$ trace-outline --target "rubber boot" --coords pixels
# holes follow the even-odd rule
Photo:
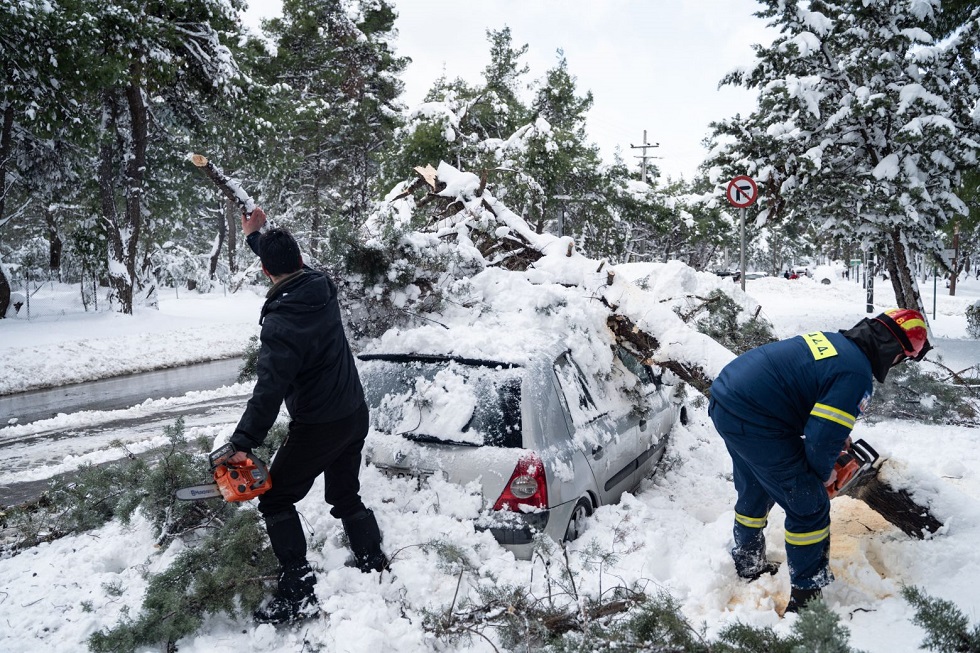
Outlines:
[[[342,519],[342,523],[354,556],[348,566],[355,566],[365,573],[389,569],[388,559],[381,549],[382,538],[378,524],[373,512],[366,509],[350,517]]]
[[[298,513],[293,509],[264,516],[265,518],[266,528],[273,551],[282,568],[301,565],[306,563],[307,545],[305,535]]]
[[[802,589],[794,587],[791,590],[790,600],[785,611],[787,613],[798,613],[804,606],[812,601],[821,599],[822,593],[820,588],[810,589]]]
[[[278,589],[271,601],[254,613],[254,619],[259,623],[279,624],[295,622],[314,616],[318,610],[318,603],[314,590],[316,578],[311,566],[305,560],[303,563],[290,565],[281,569],[278,582]]]
[[[744,579],[749,583],[753,582],[766,574],[771,575],[775,575],[778,571],[781,565],[777,562],[763,561],[761,566],[755,568],[750,570],[737,570],[739,577]]]
[[[760,536],[733,548],[731,553],[736,569],[737,575],[751,583],[766,574],[773,575],[779,570],[779,563],[768,562],[765,551],[765,537]]]

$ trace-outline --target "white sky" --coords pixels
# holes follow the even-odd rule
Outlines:
[[[536,81],[558,61],[556,51],[563,48],[571,74],[576,76],[580,95],[591,90],[595,101],[587,123],[591,140],[600,146],[605,158],[610,160],[617,146],[632,166],[643,151],[629,147],[642,144],[645,129],[648,143],[660,143],[660,147],[647,150],[666,176],[691,178],[707,152],[700,143],[708,133],[709,122],[753,110],[754,93],[717,84],[728,71],[753,62],[752,44],[771,41],[773,32],[754,13],[762,6],[753,0],[686,0],[669,2],[641,0],[484,0],[475,3],[456,0],[394,0],[399,34],[396,44],[398,53],[414,60],[402,78],[406,85],[405,100],[410,106],[420,101],[433,82],[445,71],[447,78],[461,77],[474,83],[490,60],[486,30],[510,27],[515,46],[530,45],[524,60],[531,69],[526,81]],[[253,0],[246,15],[246,23],[257,26],[259,17],[271,17],[282,11],[280,0]]]

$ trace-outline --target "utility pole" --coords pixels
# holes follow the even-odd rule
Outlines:
[[[647,183],[647,172],[646,161],[650,158],[660,158],[647,155],[647,149],[659,147],[659,143],[649,144],[647,141],[647,130],[643,130],[643,144],[638,146],[630,144],[631,149],[642,149],[643,151],[642,156],[635,157],[642,160],[641,176],[642,182]]]

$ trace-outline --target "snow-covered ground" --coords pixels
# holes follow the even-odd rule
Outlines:
[[[540,561],[518,561],[470,523],[481,503],[469,491],[435,480],[419,493],[367,466],[362,473],[364,501],[377,512],[389,553],[394,553],[394,572],[380,579],[345,567],[340,523],[330,517],[317,486],[299,507],[310,530],[310,560],[320,571],[317,591],[325,617],[282,630],[221,617],[210,620],[199,634],[178,643],[182,653],[252,650],[281,651],[325,650],[359,652],[490,651],[490,646],[480,638],[454,645],[439,642],[422,628],[422,610],[445,611],[454,601],[460,571],[444,564],[434,550],[413,545],[451,541],[467,558],[459,597],[476,597],[476,587],[490,583],[528,586],[545,597],[547,573]],[[872,653],[916,650],[925,634],[911,622],[913,611],[900,595],[902,584],[918,585],[929,595],[954,601],[975,623],[980,612],[980,552],[980,430],[892,421],[858,424],[854,432],[896,462],[894,474],[947,525],[935,537],[920,541],[908,538],[860,503],[845,497],[833,501],[832,568],[838,580],[825,590],[825,599],[851,633],[851,646]],[[795,617],[778,618],[789,588],[786,569],[747,586],[735,576],[729,556],[734,490],[729,479],[731,463],[702,406],[692,406],[690,424],[676,428],[668,453],[669,464],[619,505],[599,508],[584,536],[569,546],[570,567],[578,573],[578,590],[593,596],[615,584],[643,583],[651,594],[662,588],[673,595],[693,624],[707,623],[709,636],[735,620],[788,633]],[[163,300],[160,311],[145,311],[132,318],[105,314],[26,322],[15,319],[0,321],[0,393],[237,354],[256,330],[259,294],[197,296],[187,293],[181,299]],[[89,634],[117,623],[124,607],[137,614],[147,582],[142,572],[163,570],[176,551],[159,551],[147,526],[139,520],[127,527],[116,524],[42,545],[0,561],[0,651],[84,650]],[[847,328],[866,315],[864,290],[852,281],[822,285],[810,279],[765,278],[747,281],[747,290],[782,338],[806,331]],[[965,307],[980,298],[980,282],[961,282],[957,297],[949,298],[941,281],[933,336],[959,340],[965,337]],[[782,522],[777,508],[767,529],[770,558],[784,560]],[[187,428],[190,436],[228,437],[235,421]],[[599,568],[590,564],[588,549],[593,542],[617,557]],[[893,302],[889,283],[878,281],[876,301],[879,310]],[[950,366],[960,369],[979,362],[961,354]],[[922,285],[931,318],[932,296],[930,282]],[[0,428],[0,441],[25,427]],[[106,583],[123,588],[119,597],[104,592]],[[631,269],[625,276],[642,276],[642,270]]]

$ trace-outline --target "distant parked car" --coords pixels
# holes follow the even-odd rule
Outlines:
[[[460,485],[478,483],[485,507],[476,526],[490,531],[501,544],[526,560],[532,555],[534,533],[542,532],[557,540],[574,540],[584,531],[586,519],[598,506],[615,503],[652,471],[662,456],[672,427],[686,412],[674,386],[665,382],[660,373],[620,347],[605,382],[584,375],[569,352],[557,347],[529,352],[522,361],[473,359],[447,355],[391,353],[361,355],[360,370],[373,421],[365,458],[388,476],[414,478],[421,482],[435,474]],[[487,333],[487,337],[512,338],[512,334]]]

